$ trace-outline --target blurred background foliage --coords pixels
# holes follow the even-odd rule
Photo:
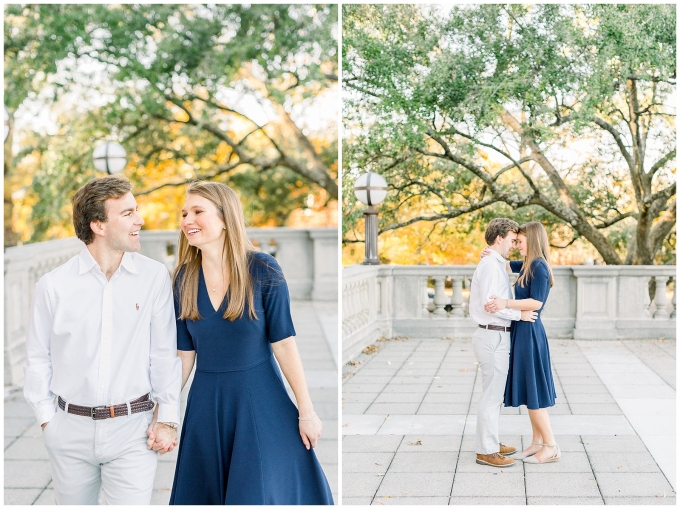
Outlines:
[[[363,210],[351,190],[358,175],[371,170],[385,177],[391,189],[380,208],[379,253],[385,263],[477,263],[485,226],[492,217],[507,216],[520,222],[540,221],[548,228],[554,263],[650,264],[675,262],[676,185],[675,181],[676,5],[488,5],[344,5],[343,10],[343,263],[349,264],[363,261]]]
[[[14,120],[5,148],[5,246],[73,235],[69,202],[75,190],[97,174],[92,163],[92,151],[101,140],[121,143],[129,155],[124,174],[132,180],[146,229],[178,228],[186,182],[199,178],[227,183],[240,193],[249,226],[337,226],[337,148],[338,43],[337,6],[330,5],[5,5],[5,81],[4,100]]]

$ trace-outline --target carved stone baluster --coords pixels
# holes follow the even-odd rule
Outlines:
[[[458,316],[462,317],[464,314],[462,307],[463,300],[462,289],[462,276],[452,276],[452,293],[451,302],[452,308],[450,314],[452,316]]]
[[[656,284],[656,290],[655,297],[654,301],[656,305],[656,311],[654,314],[654,319],[664,319],[669,317],[668,309],[667,311],[666,307],[668,303],[666,295],[666,285],[669,279],[669,276],[655,276]]]
[[[446,312],[445,307],[446,303],[445,288],[445,276],[434,276],[435,286],[435,293],[434,298],[435,310],[433,314],[436,316],[446,316]]]

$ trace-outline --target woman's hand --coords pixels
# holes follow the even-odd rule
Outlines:
[[[320,438],[323,426],[321,421],[315,414],[314,417],[309,420],[299,420],[299,430],[303,443],[308,451],[310,446],[315,448],[317,444],[317,440]],[[309,417],[301,417],[305,419],[309,419]]]
[[[491,300],[484,305],[485,311],[489,313],[495,313],[503,309],[507,308],[508,299],[503,299],[496,296],[491,296],[490,298]]]
[[[491,251],[491,250],[487,245],[481,252],[480,256],[480,260],[485,257],[490,255]]]

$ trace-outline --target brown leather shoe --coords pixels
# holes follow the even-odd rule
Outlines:
[[[517,462],[513,459],[507,458],[498,453],[491,454],[476,454],[476,463],[486,465],[497,467],[508,467],[513,465]]]
[[[509,455],[514,454],[517,450],[517,448],[512,446],[507,446],[499,443],[500,449],[499,453],[502,455]]]

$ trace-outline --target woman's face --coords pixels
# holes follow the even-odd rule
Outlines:
[[[194,194],[187,194],[182,212],[181,228],[187,239],[190,245],[202,249],[214,243],[217,245],[222,246],[224,242],[224,238],[226,234],[225,225],[219,214],[216,206],[209,200],[201,196]]]
[[[527,254],[527,237],[523,234],[519,233],[517,236],[516,242],[516,246],[522,256],[526,256]]]

